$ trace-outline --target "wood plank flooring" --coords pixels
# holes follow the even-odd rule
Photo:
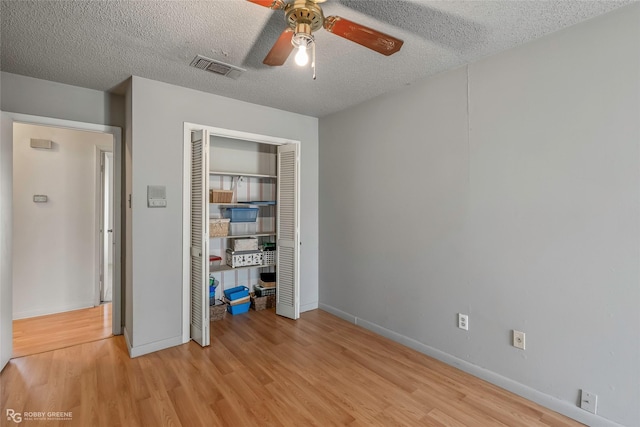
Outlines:
[[[111,302],[95,307],[67,312],[16,320],[13,321],[13,357],[15,358],[76,345],[106,338],[112,335],[112,315]]]
[[[137,358],[129,359],[124,339],[120,336],[12,360],[0,375],[0,408],[11,408],[17,411],[71,411],[73,419],[66,421],[29,421],[29,426],[283,426],[571,426],[581,424],[428,357],[319,310],[303,313],[301,319],[294,321],[276,316],[271,309],[226,318],[212,324],[212,346],[203,349],[193,342]]]

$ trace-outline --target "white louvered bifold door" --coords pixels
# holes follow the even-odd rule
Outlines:
[[[278,147],[277,195],[277,291],[276,314],[293,319],[299,318],[299,192],[299,167],[298,144],[286,144]]]
[[[208,142],[208,131],[196,131],[192,133],[191,152],[191,247],[190,277],[191,299],[190,335],[192,339],[202,346],[208,346],[210,342],[209,326],[208,251],[208,184],[209,171]]]

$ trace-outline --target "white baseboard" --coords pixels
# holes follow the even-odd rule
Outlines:
[[[436,359],[511,392],[582,423],[592,427],[622,427],[621,425],[583,410],[575,405],[546,394],[506,377],[478,366],[429,346],[409,337],[400,334],[328,305],[320,303],[319,308],[345,320],[355,324]]]
[[[138,346],[131,346],[128,338],[128,334],[125,328],[125,339],[126,339],[130,357],[133,358],[141,356],[147,354],[172,347],[183,344],[182,335],[178,336],[167,339],[146,344]]]
[[[21,311],[14,311],[13,316],[13,320],[23,319],[28,318],[47,315],[54,314],[76,310],[81,309],[94,307],[95,305],[93,300],[89,301],[77,302],[74,303],[57,306],[46,307],[37,309]]]
[[[130,357],[132,357],[131,354],[131,347],[132,349],[130,335],[127,328],[125,326],[123,329],[123,333],[127,347]]]
[[[318,303],[316,300],[316,302],[305,304],[300,306],[300,313],[301,313],[317,309],[318,307]]]

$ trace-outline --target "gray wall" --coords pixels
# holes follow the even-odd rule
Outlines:
[[[133,333],[131,337],[132,355],[141,354],[174,344],[182,339],[182,211],[183,189],[183,142],[184,122],[292,139],[301,141],[301,310],[317,307],[318,276],[318,120],[313,118],[136,77],[132,78],[132,134],[133,254]],[[146,185],[165,185],[168,203],[167,209],[147,209],[146,204]]]
[[[3,116],[0,128],[0,371],[5,365],[12,355],[12,317],[11,313],[12,303],[12,271],[11,258],[12,236],[12,210],[11,206],[12,192],[12,141],[10,129],[5,124],[5,119]],[[2,76],[0,73],[0,87]]]
[[[122,258],[124,262],[123,271],[123,293],[124,297],[123,306],[124,317],[125,323],[123,332],[130,345],[130,340],[133,333],[133,277],[132,238],[133,234],[132,227],[132,210],[129,204],[129,196],[132,192],[132,149],[133,145],[132,136],[132,90],[131,79],[129,79],[125,97],[125,115],[126,119],[124,152],[123,155],[124,162],[123,193],[123,209],[124,241]]]
[[[124,128],[124,97],[104,92],[3,72],[2,73],[3,88],[0,108],[4,111],[54,118],[121,127]]]
[[[639,425],[640,377],[639,183],[640,105],[640,4],[636,4],[458,70],[445,73],[391,94],[320,120],[320,306],[589,423],[593,426],[609,420],[625,425]],[[598,418],[576,408],[581,387],[598,395]],[[524,352],[509,345],[512,328],[527,332],[527,348]],[[469,314],[470,331],[457,330],[456,313]]]

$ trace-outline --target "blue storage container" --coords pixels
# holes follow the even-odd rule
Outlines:
[[[250,301],[248,302],[235,305],[228,305],[227,307],[227,311],[232,315],[240,314],[248,312],[250,307]]]
[[[259,208],[243,207],[236,207],[232,208],[226,208],[223,213],[224,217],[230,219],[230,222],[255,222],[258,214]]]
[[[225,290],[224,293],[225,296],[228,300],[233,301],[240,298],[247,297],[249,294],[249,290],[247,287],[243,286],[240,286]]]

